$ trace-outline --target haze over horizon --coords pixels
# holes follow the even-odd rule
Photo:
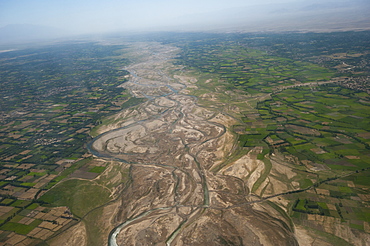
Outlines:
[[[74,35],[78,34],[101,33],[120,31],[176,31],[230,29],[241,28],[247,30],[254,30],[261,27],[261,31],[288,26],[292,30],[309,25],[314,26],[319,24],[312,25],[311,21],[324,17],[331,17],[324,24],[329,24],[347,23],[351,21],[355,23],[362,23],[365,19],[367,25],[369,18],[366,14],[370,11],[370,4],[364,0],[341,0],[337,1],[329,0],[275,0],[262,0],[258,1],[252,0],[244,0],[214,1],[208,0],[200,1],[192,0],[182,1],[158,0],[154,1],[144,0],[130,1],[108,0],[104,1],[98,0],[89,1],[85,0],[57,0],[53,1],[41,0],[20,0],[10,1],[0,0],[0,30],[6,28],[11,30],[6,33],[10,32],[15,25],[32,25],[53,28],[57,32]]]

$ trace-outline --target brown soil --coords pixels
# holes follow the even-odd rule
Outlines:
[[[62,234],[54,238],[49,242],[48,242],[50,246],[68,245],[72,245],[87,246],[87,241],[86,230],[85,226],[83,222],[81,222],[76,225],[70,228]]]
[[[131,80],[122,85],[135,96],[148,97],[148,101],[134,108],[124,110],[115,117],[115,123],[100,129],[105,134],[96,138],[92,147],[106,157],[113,157],[131,165],[130,174],[132,181],[126,189],[117,191],[119,206],[109,214],[105,213],[105,217],[112,227],[125,223],[115,239],[118,245],[201,245],[222,245],[226,244],[249,245],[284,245],[298,245],[291,228],[274,209],[265,204],[262,210],[247,204],[249,191],[264,169],[264,164],[251,155],[244,156],[230,167],[216,175],[209,170],[222,162],[231,154],[235,141],[235,136],[227,129],[236,123],[234,119],[217,111],[203,108],[197,105],[197,98],[184,94],[191,88],[196,88],[196,78],[181,76],[170,77],[167,71],[173,67],[168,61],[177,52],[175,47],[152,44],[139,44],[133,48],[137,51],[136,56],[141,57],[138,63],[124,69],[132,72]],[[211,100],[217,100],[211,95],[207,95]],[[236,113],[239,108],[232,108]]]

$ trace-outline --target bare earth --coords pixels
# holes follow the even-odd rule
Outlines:
[[[128,57],[126,52],[125,57],[136,62],[132,66],[123,68],[131,73],[129,81],[121,85],[134,96],[148,99],[145,103],[124,110],[110,118],[110,124],[100,126],[91,147],[92,153],[102,161],[110,163],[105,171],[91,182],[98,183],[110,191],[111,202],[99,208],[81,220],[82,221],[47,242],[51,245],[130,245],[300,245],[331,245],[324,234],[318,234],[308,228],[318,228],[321,232],[339,237],[354,245],[367,245],[370,240],[370,226],[364,225],[366,233],[354,232],[349,227],[331,217],[316,215],[309,216],[305,224],[295,226],[289,215],[289,201],[284,198],[284,193],[300,189],[300,177],[293,167],[297,160],[292,156],[285,156],[277,152],[270,155],[267,162],[256,159],[263,149],[259,147],[253,148],[249,152],[238,149],[236,136],[230,130],[238,131],[240,113],[247,108],[252,108],[255,101],[267,99],[269,95],[252,98],[236,91],[229,91],[216,87],[202,94],[198,98],[188,95],[201,88],[198,79],[180,71],[181,67],[172,64],[171,60],[178,52],[177,48],[156,43],[136,43],[130,45]],[[291,125],[293,131],[316,135],[309,129]],[[325,170],[306,162],[306,167],[311,170]],[[314,174],[306,177],[315,183],[317,178]],[[233,104],[228,100],[222,100],[223,95],[233,99]],[[320,189],[312,190],[306,192],[328,192]],[[212,79],[206,79],[204,84],[212,84]],[[198,105],[198,99],[208,107]]]
[[[226,129],[236,123],[234,119],[215,110],[206,109],[197,105],[197,98],[187,95],[188,89],[195,88],[196,79],[181,75],[171,76],[169,72],[173,65],[167,61],[176,53],[176,48],[153,43],[147,44],[142,43],[134,47],[141,61],[124,69],[131,71],[131,80],[123,84],[134,96],[149,98],[147,102],[136,107],[125,110],[116,116],[115,123],[100,129],[103,134],[96,138],[92,146],[102,158],[115,158],[130,165],[131,184],[123,190],[119,190],[119,206],[113,211],[105,211],[105,219],[115,226],[121,225],[110,238],[109,245],[266,245],[294,245],[298,245],[290,223],[271,207],[264,203],[252,205],[253,197],[249,195],[249,191],[264,169],[263,163],[248,155],[241,158],[223,172],[214,173],[209,170],[223,161],[232,151],[236,138]]]

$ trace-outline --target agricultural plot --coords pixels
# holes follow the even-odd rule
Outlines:
[[[299,157],[300,160],[305,160],[309,161],[310,168],[314,168],[315,164],[323,164],[331,169],[346,170],[358,170],[370,167],[370,163],[369,159],[370,149],[368,135],[370,131],[370,127],[368,123],[370,119],[370,105],[361,103],[370,99],[367,94],[360,93],[333,85],[328,85],[313,88],[300,87],[288,89],[279,93],[273,94],[271,99],[259,104],[258,108],[261,115],[271,120],[282,119],[275,126],[275,130],[271,126],[261,131],[257,131],[267,144],[274,148],[278,148],[282,151]]]
[[[331,79],[334,73],[327,69],[311,63],[296,61],[291,59],[272,56],[262,51],[249,49],[242,46],[236,46],[230,43],[226,43],[222,45],[215,45],[211,48],[208,46],[189,46],[183,53],[181,57],[181,61],[188,66],[195,67],[205,73],[217,74],[222,79],[230,83],[235,87],[243,89],[249,93],[253,94],[260,93],[268,93],[273,91],[279,86],[287,86],[299,83],[304,83],[318,81],[326,81]]]
[[[368,190],[370,185],[368,180],[370,164],[370,120],[369,73],[370,69],[368,61],[370,32],[358,32],[354,33],[306,34],[258,34],[254,35],[244,34],[229,36],[227,41],[212,37],[207,40],[199,40],[185,44],[178,63],[220,79],[227,90],[233,90],[237,93],[244,93],[251,98],[247,108],[235,101],[241,111],[245,109],[240,120],[245,124],[239,124],[233,129],[239,138],[239,146],[249,149],[258,146],[263,147],[264,152],[283,152],[286,156],[295,157],[293,169],[300,178],[298,186],[301,192],[283,195],[289,202],[289,214],[295,223],[305,226],[319,234],[325,228],[333,227],[340,224],[345,227],[370,233],[369,200]],[[330,241],[345,245],[345,241],[334,236],[335,232],[328,229],[326,237]],[[260,98],[255,111],[251,108],[255,101]],[[324,84],[326,80],[338,81],[333,84]],[[285,177],[280,182],[289,182]],[[259,159],[267,163],[261,155]],[[224,103],[230,103],[233,99],[228,100]]]
[[[366,103],[370,99],[368,94],[348,89],[335,85],[327,85],[312,88],[306,87],[291,88],[272,95],[270,100],[259,103],[257,107],[261,116],[251,125],[247,117],[244,119],[247,125],[246,133],[253,129],[253,134],[243,134],[243,146],[249,147],[248,143],[261,143],[268,146],[272,150],[276,149],[286,154],[298,157],[300,163],[309,170],[315,172],[320,176],[320,170],[328,174],[323,175],[322,179],[330,178],[335,180],[324,183],[318,183],[313,190],[303,193],[286,195],[288,199],[292,201],[291,216],[296,222],[306,224],[312,227],[325,225],[326,221],[332,221],[327,218],[333,218],[339,223],[343,223],[351,228],[369,232],[370,210],[363,204],[369,204],[370,200],[367,190],[370,185],[368,179],[370,164],[369,157],[370,153],[369,140],[370,124],[370,105]],[[312,182],[308,183],[303,181],[300,184],[301,189],[314,186]],[[343,172],[352,174],[343,178],[334,176]],[[260,129],[261,125],[266,127]],[[271,124],[272,120],[276,124]]]
[[[94,208],[99,206],[109,201],[109,193],[110,192],[98,185],[91,184],[89,181],[74,179],[63,182],[45,194],[40,200],[46,203],[55,205],[56,206],[66,206],[71,208],[71,212],[79,217],[83,217],[86,213]]]
[[[4,215],[0,216],[6,219],[7,223],[2,223],[0,230],[0,240],[6,244],[13,245],[19,243],[23,243],[27,245],[40,243],[60,229],[73,223],[76,221],[72,217],[72,215],[67,207],[51,208],[44,207],[37,203],[33,203],[28,206],[17,208],[14,206],[21,205],[16,202],[7,207],[0,206],[0,213]],[[31,203],[31,201],[27,201],[27,203]],[[7,212],[7,215],[2,213]]]
[[[339,223],[343,223],[351,228],[361,230],[370,233],[369,227],[370,223],[370,211],[369,207],[363,204],[370,204],[370,197],[367,191],[366,191],[370,185],[368,177],[370,175],[369,171],[366,171],[353,174],[344,178],[337,179],[320,185],[312,191],[297,195],[288,195],[287,198],[293,201],[291,215],[293,219],[298,223],[307,223],[307,221],[315,227],[316,226],[324,225],[325,221],[335,220]]]
[[[369,109],[370,105],[369,90],[369,32],[317,34],[186,34],[188,38],[165,38],[167,42],[182,48],[176,63],[201,72],[202,76],[216,78],[211,91],[231,91],[247,95],[243,99],[250,98],[248,107],[243,108],[244,101],[234,102],[241,120],[235,131],[239,136],[240,152],[259,146],[263,149],[256,157],[264,162],[266,167],[261,176],[251,188],[252,192],[258,190],[269,176],[274,165],[264,156],[276,150],[297,158],[296,187],[305,191],[284,195],[290,202],[287,208],[294,221],[319,230],[327,226],[322,221],[328,220],[337,223],[346,223],[351,228],[370,233],[369,188],[370,147]],[[129,180],[129,172],[117,165],[112,172],[107,164],[92,161],[84,146],[91,136],[95,136],[102,118],[143,102],[144,99],[131,98],[124,89],[116,87],[126,81],[128,73],[120,69],[130,63],[119,55],[121,46],[114,46],[79,43],[28,50],[5,52],[0,55],[0,94],[2,98],[0,120],[0,243],[11,245],[30,245],[39,243],[76,222],[76,217],[84,217],[93,221],[98,220],[99,208],[111,199],[110,194],[121,183],[109,182],[115,179],[114,172]],[[317,82],[326,81],[339,76],[351,77],[340,86],[334,85],[316,86]],[[194,94],[199,97],[210,90],[202,88]],[[218,101],[217,106],[231,102],[232,98]],[[76,178],[85,180],[69,180],[59,183],[66,178]],[[292,87],[309,83],[313,86]],[[51,208],[52,205],[70,207]],[[281,182],[286,182],[285,177],[279,177]],[[214,105],[215,101],[208,101],[209,105]],[[252,108],[258,100],[257,108]]]
[[[90,138],[89,133],[92,128],[99,124],[101,119],[122,109],[137,104],[141,99],[130,99],[130,95],[122,88],[116,88],[127,80],[128,72],[120,69],[124,65],[128,63],[126,59],[113,57],[122,54],[118,51],[122,46],[102,46],[90,43],[83,44],[64,44],[55,46],[1,53],[0,58],[0,95],[2,99],[0,107],[0,228],[0,242],[5,242],[12,245],[29,240],[33,241],[44,240],[62,227],[55,226],[51,227],[45,226],[46,220],[59,226],[65,223],[54,222],[56,218],[44,220],[40,217],[29,216],[35,210],[40,209],[41,205],[47,206],[46,202],[32,203],[49,189],[65,178],[70,177],[93,179],[105,170],[105,164],[93,162],[84,146]],[[9,241],[8,234],[14,239],[17,234],[20,241]]]

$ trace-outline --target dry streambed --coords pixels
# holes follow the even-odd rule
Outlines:
[[[105,127],[104,132],[95,139],[91,146],[93,153],[101,157],[115,159],[130,165],[130,175],[132,182],[124,190],[120,190],[118,207],[110,216],[113,228],[109,241],[109,245],[267,245],[298,245],[289,223],[277,213],[273,213],[267,204],[248,204],[249,191],[263,170],[263,164],[253,160],[248,156],[244,157],[234,166],[216,174],[208,171],[216,164],[221,162],[231,151],[233,139],[223,122],[232,122],[226,116],[201,107],[196,104],[197,98],[185,94],[187,88],[194,85],[195,79],[182,76],[171,78],[168,72],[172,65],[168,62],[176,52],[175,48],[154,43],[138,45],[134,48],[141,60],[126,69],[131,72],[131,80],[122,85],[134,95],[148,98],[148,101],[136,107],[125,110],[115,117],[117,121],[113,125]]]

